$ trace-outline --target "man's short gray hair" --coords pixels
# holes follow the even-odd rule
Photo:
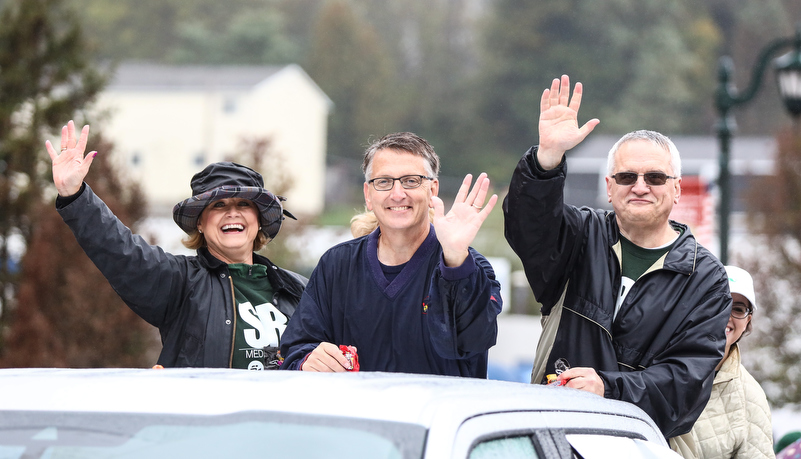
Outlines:
[[[370,181],[372,170],[372,161],[377,151],[385,149],[404,151],[421,157],[425,160],[426,170],[430,177],[437,178],[440,170],[440,161],[432,146],[424,139],[410,132],[400,132],[389,134],[374,142],[366,149],[363,160],[362,170],[365,175],[365,181]]]
[[[615,157],[616,153],[622,145],[628,142],[638,140],[646,140],[670,153],[671,159],[670,164],[672,171],[672,175],[679,178],[681,177],[681,160],[680,155],[674,143],[666,136],[656,131],[642,130],[636,130],[625,135],[616,142],[609,151],[607,167],[609,176],[614,175]]]

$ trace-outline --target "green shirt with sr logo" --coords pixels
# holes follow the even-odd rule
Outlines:
[[[273,289],[267,276],[267,266],[256,264],[252,265],[242,264],[229,264],[229,271],[233,281],[236,313],[236,323],[232,367],[241,369],[264,370],[264,347],[269,346],[279,346],[281,336],[287,324],[288,318],[269,302],[273,296]]]

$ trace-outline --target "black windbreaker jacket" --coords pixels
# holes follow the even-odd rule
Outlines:
[[[688,432],[703,409],[711,393],[715,367],[722,358],[731,299],[725,270],[717,258],[697,243],[686,225],[670,221],[682,233],[660,264],[642,275],[631,288],[613,322],[613,315],[621,280],[619,231],[614,212],[564,205],[563,192],[567,166],[565,161],[554,170],[544,171],[536,164],[536,147],[532,147],[520,161],[513,175],[508,195],[503,204],[506,238],[521,260],[534,295],[542,305],[543,329],[531,381],[539,384],[544,374],[554,373],[554,360],[565,357],[573,367],[593,367],[604,381],[605,397],[632,402],[648,413],[668,438]]]
[[[231,367],[235,321],[233,285],[226,264],[212,256],[205,247],[200,249],[197,256],[173,255],[156,246],[149,245],[141,236],[133,234],[85,183],[84,187],[77,197],[57,200],[57,209],[83,249],[127,305],[142,318],[159,329],[163,347],[157,363],[166,367]],[[274,291],[272,304],[289,318],[293,314],[307,281],[305,277],[278,267],[263,256],[254,253],[254,262],[271,267],[267,272]]]

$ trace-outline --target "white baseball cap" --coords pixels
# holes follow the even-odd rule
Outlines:
[[[734,266],[725,266],[728,277],[730,289],[731,293],[737,293],[744,296],[751,304],[753,310],[757,310],[757,305],[755,299],[755,293],[753,280],[750,274],[741,268]]]

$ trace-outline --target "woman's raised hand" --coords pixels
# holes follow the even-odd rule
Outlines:
[[[62,127],[61,136],[61,148],[59,153],[48,140],[45,145],[52,162],[53,180],[59,195],[64,197],[73,195],[79,191],[97,152],[93,151],[86,155],[84,153],[88,139],[89,125],[84,126],[78,139],[75,138],[75,123],[71,119],[66,126]]]

